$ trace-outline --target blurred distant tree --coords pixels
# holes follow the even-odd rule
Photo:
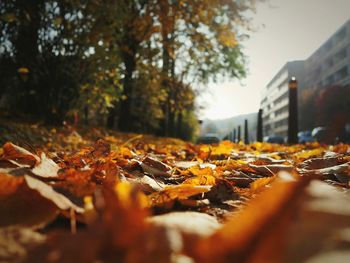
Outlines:
[[[130,126],[133,122],[131,112],[131,106],[133,103],[134,84],[137,61],[140,51],[141,44],[149,39],[153,32],[157,30],[153,22],[152,9],[150,4],[151,0],[123,0],[121,1],[115,1],[117,7],[115,15],[119,21],[113,31],[117,38],[114,44],[118,46],[119,55],[122,62],[123,70],[123,96],[119,106],[120,108],[119,114],[116,109],[110,111],[110,114],[108,120],[108,126],[112,128],[115,124],[115,118],[117,114],[119,118],[118,128],[125,131],[129,130]]]
[[[247,23],[243,12],[253,8],[253,1],[186,1],[164,0],[135,0],[131,1],[118,1],[118,18],[121,22],[116,25],[115,32],[118,39],[117,43],[123,66],[123,99],[119,102],[120,112],[116,108],[110,111],[110,115],[108,123],[110,128],[114,126],[116,115],[119,119],[118,125],[121,130],[129,130],[136,120],[132,116],[134,101],[136,95],[135,84],[139,75],[138,65],[154,50],[153,59],[154,65],[149,64],[150,67],[161,67],[161,71],[157,71],[161,76],[161,88],[166,97],[162,107],[164,121],[161,125],[165,127],[164,134],[171,134],[174,129],[176,113],[172,111],[176,92],[174,83],[179,81],[181,75],[184,83],[204,83],[210,80],[217,80],[218,74],[239,78],[244,76],[244,57],[238,44],[239,37],[237,32],[239,28]]]
[[[239,78],[245,76],[244,59],[238,40],[239,38],[238,29],[246,25],[248,21],[243,14],[254,7],[253,1],[229,1],[225,0],[205,1],[192,0],[186,1],[164,0],[159,2],[157,10],[158,18],[161,26],[160,35],[160,44],[162,48],[162,84],[163,88],[167,93],[167,99],[163,109],[165,112],[165,120],[163,125],[165,129],[165,133],[172,135],[176,116],[173,105],[176,101],[176,88],[180,86],[174,83],[179,80],[179,76],[181,76],[181,81],[186,83],[206,83],[211,80],[214,81],[220,79],[218,76],[225,76]]]
[[[2,0],[0,4],[0,41],[0,69],[6,70],[1,72],[0,83],[6,85],[6,92],[15,94],[10,96],[15,109],[57,123],[74,111],[83,112],[87,124],[90,117],[100,117],[108,112],[107,123],[109,127],[117,127],[125,131],[134,130],[159,133],[175,136],[184,132],[187,120],[194,120],[195,98],[194,86],[220,80],[224,76],[241,79],[245,74],[244,57],[239,44],[241,37],[238,31],[249,23],[244,12],[254,8],[253,0],[236,1],[228,0],[111,0],[104,1],[94,0],[59,1],[49,0]]]
[[[1,61],[0,67],[4,67],[3,60],[11,61],[8,65],[13,65],[0,80],[1,82],[9,78],[12,82],[7,82],[8,89],[12,94],[12,108],[43,119],[49,122],[59,123],[77,104],[81,91],[81,86],[95,82],[99,72],[113,71],[120,63],[116,56],[107,55],[110,50],[100,47],[103,31],[100,17],[104,17],[104,7],[100,5],[98,1],[70,1],[66,0],[60,1],[47,0],[43,1],[31,0],[23,0],[9,1],[5,0],[0,3],[1,35],[0,57]],[[102,85],[98,85],[102,92],[96,94],[105,96]]]
[[[316,114],[317,126],[324,126],[328,127],[332,130],[335,135],[340,134],[344,128],[346,123],[350,123],[350,86],[332,86],[323,88],[317,97],[315,107],[317,110]]]
[[[299,118],[302,131],[303,130],[311,130],[316,127],[322,126],[328,128],[330,132],[329,137],[334,138],[341,135],[347,122],[350,123],[350,91],[349,86],[329,86],[327,87],[310,88],[304,90],[300,98],[300,113]]]

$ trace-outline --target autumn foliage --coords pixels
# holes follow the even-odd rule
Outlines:
[[[0,160],[0,261],[11,262],[299,262],[311,258],[327,258],[328,253],[340,253],[346,239],[334,236],[349,227],[349,178],[350,146],[342,144],[331,146],[316,143],[290,146],[261,143],[246,145],[224,141],[217,145],[195,145],[178,140],[127,134],[114,135],[99,133],[100,139],[93,141],[87,137],[80,137],[76,131],[63,137],[53,136],[53,141],[39,145],[34,149],[26,149],[9,142],[2,146]],[[66,140],[71,136],[70,143],[64,143],[62,139]]]

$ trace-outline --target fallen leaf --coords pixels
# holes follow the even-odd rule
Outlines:
[[[172,212],[163,215],[155,216],[148,218],[147,221],[148,222],[155,225],[163,226],[167,228],[172,228],[177,230],[183,233],[192,234],[204,237],[204,236],[208,236],[212,234],[221,227],[216,218],[203,213],[193,212]]]
[[[283,235],[283,228],[285,231],[287,224],[291,219],[291,215],[295,213],[294,208],[299,202],[300,193],[307,186],[308,180],[299,180],[301,181],[290,182],[276,181],[271,188],[264,191],[259,197],[253,200],[236,216],[229,221],[218,231],[206,239],[199,241],[193,255],[198,262],[232,262],[232,260],[239,262],[279,262],[282,255],[284,242]]]
[[[169,172],[171,169],[171,167],[154,158],[147,156],[140,162],[141,168],[142,166],[143,171],[149,174],[156,176],[164,176],[171,177],[171,175]]]
[[[0,226],[18,225],[36,227],[44,226],[58,215],[58,208],[50,201],[43,197],[35,190],[28,187],[23,177],[15,177],[4,174],[0,174]]]
[[[59,167],[54,161],[49,158],[46,157],[45,153],[42,153],[41,155],[40,162],[31,170],[35,175],[46,178],[52,178],[57,177],[57,174],[60,168]]]
[[[196,186],[185,184],[181,185],[173,186],[166,186],[161,192],[157,192],[152,194],[148,196],[148,199],[151,207],[152,206],[161,205],[167,202],[172,201],[178,199],[185,199],[191,196],[207,192],[211,189],[211,186]]]
[[[2,158],[7,160],[11,160],[19,164],[19,166],[22,165],[27,165],[31,167],[33,167],[36,163],[40,161],[39,157],[31,153],[23,148],[8,142],[3,147],[3,154]]]
[[[24,176],[25,181],[29,188],[37,191],[40,195],[48,200],[52,201],[59,209],[63,210],[67,210],[72,209],[76,212],[79,213],[83,213],[84,209],[72,203],[68,198],[61,194],[53,190],[53,188],[47,184],[37,179],[27,175]]]
[[[29,251],[35,247],[45,242],[46,240],[45,236],[39,233],[34,231],[33,229],[20,227],[16,226],[12,226],[8,227],[4,227],[0,228],[0,262],[23,262],[26,258]]]

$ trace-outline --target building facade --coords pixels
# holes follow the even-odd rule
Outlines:
[[[269,135],[277,135],[286,137],[288,130],[288,107],[289,103],[288,92],[288,81],[294,76],[298,81],[299,103],[301,99],[300,96],[304,91],[311,90],[314,92],[331,86],[340,85],[350,85],[350,19],[342,26],[326,41],[305,61],[295,61],[287,62],[270,81],[267,86],[263,88],[261,104],[261,109],[263,109],[263,130],[264,136]],[[299,116],[305,113],[299,112]]]
[[[263,111],[263,135],[276,135],[286,137],[288,130],[288,108],[289,102],[288,83],[291,78],[294,77],[297,79],[299,88],[304,86],[304,61],[292,61],[286,63],[277,73],[263,90],[262,95],[261,106],[260,106]]]
[[[335,85],[346,85],[350,84],[350,19],[342,26],[326,41],[305,61],[305,88],[322,88]]]

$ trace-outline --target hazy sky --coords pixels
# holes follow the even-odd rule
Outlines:
[[[241,114],[253,112],[258,110],[260,102],[260,91],[287,61],[306,59],[340,27],[344,23],[350,18],[350,0],[271,0],[267,3],[257,5],[257,12],[253,16],[253,26],[257,28],[257,32],[251,32],[249,39],[243,42],[245,53],[248,59],[248,74],[247,78],[241,81],[236,81],[209,85],[208,91],[199,98],[199,103],[207,107],[201,113],[199,118],[221,119]]]

